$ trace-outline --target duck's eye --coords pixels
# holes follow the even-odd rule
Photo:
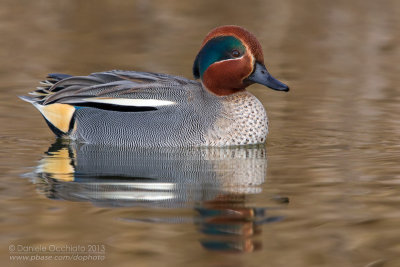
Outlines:
[[[239,51],[235,49],[236,50],[232,50],[231,52],[231,55],[236,58],[240,56],[240,52]]]

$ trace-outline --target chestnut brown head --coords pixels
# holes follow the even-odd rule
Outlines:
[[[193,73],[196,78],[200,78],[206,88],[215,94],[220,96],[232,94],[243,90],[248,86],[254,83],[262,84],[272,89],[283,91],[289,91],[289,87],[271,76],[264,65],[264,59],[261,46],[255,36],[242,27],[236,26],[221,26],[211,31],[205,38],[193,66]]]

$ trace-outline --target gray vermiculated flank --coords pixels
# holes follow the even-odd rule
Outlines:
[[[205,93],[199,85],[191,84],[179,85],[180,89],[176,89],[174,84],[165,84],[157,88],[157,96],[150,92],[141,92],[140,89],[134,94],[127,94],[122,97],[129,98],[152,99],[156,97],[159,99],[173,101],[177,103],[176,105],[158,107],[156,111],[134,112],[123,112],[104,110],[93,108],[82,108],[77,110],[75,114],[75,118],[77,125],[76,138],[89,143],[123,145],[126,146],[186,146],[203,144],[205,132],[216,119],[218,113],[221,108],[221,104],[211,95]]]

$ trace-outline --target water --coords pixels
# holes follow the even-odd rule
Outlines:
[[[0,5],[0,146],[1,266],[95,264],[107,266],[266,266],[400,266],[399,192],[400,122],[399,118],[400,86],[400,4],[397,0],[371,1],[193,1],[175,2],[155,1],[97,1],[96,5],[80,1],[4,1]],[[191,66],[202,39],[211,28],[224,24],[240,24],[256,34],[263,46],[267,66],[275,77],[289,84],[292,90],[287,95],[255,85],[248,89],[265,103],[271,123],[267,145],[234,149],[118,150],[57,142],[36,110],[16,97],[34,88],[47,72],[82,74],[111,69],[128,69],[169,73],[191,77]],[[82,262],[78,260],[40,260],[26,261],[10,260],[9,245],[40,246],[89,246],[106,259]]]

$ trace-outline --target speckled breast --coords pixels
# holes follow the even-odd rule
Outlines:
[[[223,107],[221,114],[210,129],[206,132],[205,139],[205,145],[210,146],[229,146],[253,144],[257,144],[265,142],[268,131],[268,120],[266,111],[263,105],[255,96],[248,92],[246,91],[224,97],[222,101]]]

